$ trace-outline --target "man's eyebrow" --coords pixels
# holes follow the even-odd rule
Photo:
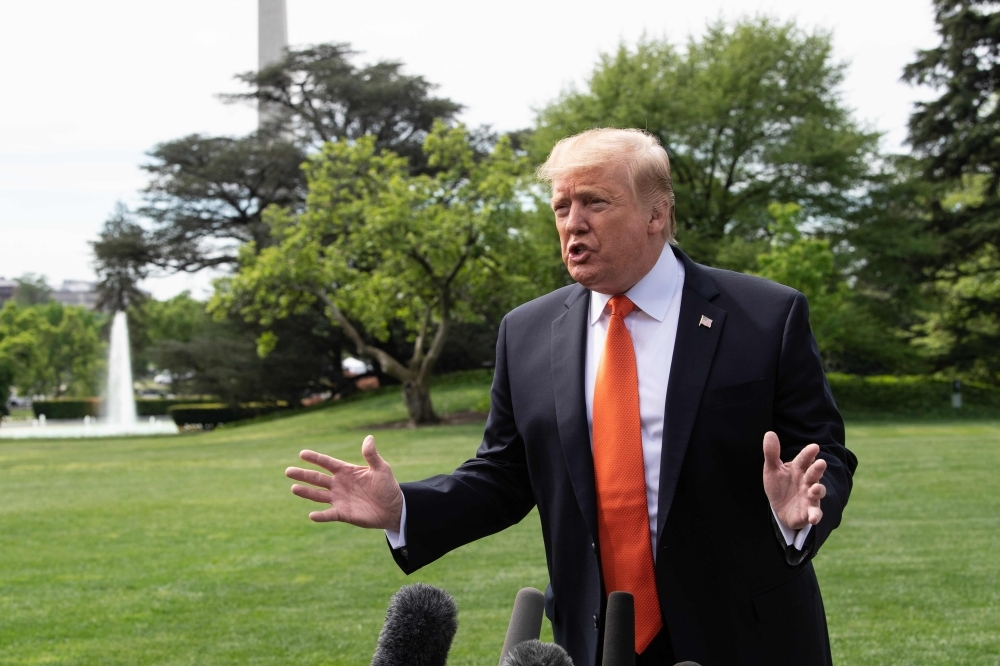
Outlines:
[[[595,197],[602,198],[614,198],[612,192],[598,186],[582,186],[575,188],[572,195],[562,194],[553,195],[551,199],[551,203],[561,202],[573,198],[591,198]]]

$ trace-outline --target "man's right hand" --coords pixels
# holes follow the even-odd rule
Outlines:
[[[300,454],[300,459],[326,469],[330,474],[290,466],[285,473],[287,477],[316,487],[294,484],[291,489],[295,495],[318,503],[332,505],[325,510],[311,512],[308,517],[315,522],[343,522],[362,527],[387,529],[391,531],[399,531],[403,501],[402,493],[389,465],[377,452],[374,439],[370,434],[365,439],[362,446],[362,454],[368,463],[367,467],[358,466],[309,450],[303,450]]]

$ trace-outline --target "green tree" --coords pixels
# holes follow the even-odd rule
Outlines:
[[[210,319],[205,310],[205,303],[191,298],[190,293],[186,291],[162,302],[152,298],[146,299],[127,310],[132,354],[133,372],[136,377],[149,376],[159,370],[166,368],[158,362],[155,352],[158,346],[167,341],[183,344],[189,342],[198,334]]]
[[[793,24],[762,18],[711,24],[701,39],[691,39],[683,50],[660,40],[642,40],[633,50],[623,45],[614,53],[602,56],[584,90],[572,90],[540,111],[531,145],[533,159],[541,161],[557,139],[597,126],[645,128],[659,138],[671,157],[677,205],[678,241],[695,260],[738,270],[752,269],[756,255],[767,246],[768,206],[773,201],[796,202],[817,225],[842,220],[859,203],[855,192],[863,186],[876,157],[877,134],[860,129],[838,96],[845,66],[833,60],[830,34],[818,31],[808,35]]]
[[[351,61],[357,54],[346,43],[320,45],[288,50],[284,59],[262,70],[242,74],[236,77],[250,88],[249,92],[223,95],[225,101],[262,103],[284,110],[285,114],[274,114],[279,126],[270,130],[292,135],[299,145],[318,148],[327,142],[356,140],[363,136],[373,136],[378,150],[387,149],[406,158],[417,172],[427,165],[422,146],[436,120],[452,121],[462,106],[448,99],[431,96],[435,86],[422,77],[403,74],[401,62],[383,61],[359,67]]]
[[[5,355],[12,379],[22,392],[60,397],[65,395],[77,397],[92,396],[98,393],[104,367],[105,347],[100,337],[103,318],[80,307],[64,306],[55,302],[25,307],[9,301],[0,312],[0,340],[9,348]]]
[[[19,378],[25,376],[37,362],[37,352],[38,342],[36,336],[17,321],[22,308],[13,301],[9,301],[0,310],[0,416],[8,415],[7,403],[10,397],[12,388],[18,385]]]
[[[189,292],[185,291],[165,301],[151,300],[144,303],[141,312],[136,315],[143,320],[146,335],[152,344],[165,340],[173,340],[181,342],[188,342],[196,336],[210,317],[206,311],[206,303],[192,298]]]
[[[97,262],[102,300],[109,309],[122,309],[142,298],[135,284],[156,269],[167,272],[196,272],[206,268],[226,268],[235,265],[240,244],[253,241],[262,246],[270,239],[260,214],[268,205],[294,207],[300,204],[304,195],[304,183],[300,167],[305,154],[288,141],[256,134],[241,138],[189,136],[157,145],[149,154],[153,161],[142,168],[151,176],[144,193],[145,203],[132,214],[121,203],[107,222],[98,241],[92,243]]]
[[[905,68],[903,79],[913,84],[930,86],[940,91],[940,96],[930,101],[918,103],[909,123],[909,141],[916,155],[924,160],[924,177],[938,186],[937,195],[930,203],[930,227],[940,235],[944,261],[962,262],[981,253],[987,245],[997,246],[1000,242],[1000,121],[1000,11],[992,0],[935,0],[936,17],[941,43],[938,47],[918,52],[916,60]],[[974,196],[963,205],[947,205],[946,199],[963,189]]]
[[[226,268],[236,265],[239,245],[252,241],[262,248],[269,240],[268,230],[261,218],[261,212],[269,206],[297,207],[304,197],[304,181],[300,167],[305,158],[304,153],[291,142],[258,133],[241,138],[189,136],[159,144],[148,154],[154,161],[142,168],[150,175],[150,182],[144,192],[145,204],[136,212],[153,225],[146,240],[155,250],[151,262],[159,268],[174,272],[196,272],[205,268]]]
[[[95,258],[95,268],[99,278],[97,288],[99,309],[109,312],[125,311],[132,307],[141,305],[147,298],[138,286],[139,282],[149,276],[157,251],[148,242],[145,231],[122,202],[118,202],[113,213],[105,223],[98,240],[91,243]]]
[[[228,403],[264,401],[285,401],[294,406],[308,393],[340,392],[345,389],[339,358],[340,348],[335,342],[335,335],[324,318],[324,330],[318,330],[316,318],[310,313],[277,321],[271,330],[278,339],[274,349],[263,358],[258,355],[256,338],[264,331],[261,326],[236,319],[215,320],[208,318],[196,328],[188,340],[160,339],[149,348],[148,356],[159,369],[168,370],[175,377],[172,388],[175,393],[213,395]]]
[[[865,202],[828,236],[833,242],[839,266],[849,278],[857,298],[866,301],[868,309],[888,327],[904,332],[920,321],[918,311],[931,307],[925,287],[927,267],[940,263],[941,247],[939,235],[928,227],[929,209],[934,187],[922,178],[919,161],[909,156],[887,156],[884,168],[868,189]],[[878,368],[858,368],[852,371],[881,373],[905,370],[883,366]]]
[[[1000,384],[1000,252],[994,245],[986,244],[972,257],[953,266],[936,271],[928,287],[935,299],[936,308],[923,313],[924,321],[914,326],[913,344],[942,371],[987,383]]]
[[[877,371],[899,368],[909,362],[906,343],[893,327],[879,320],[867,306],[868,302],[852,289],[844,272],[838,265],[838,258],[832,249],[830,240],[803,233],[802,229],[805,224],[802,207],[797,204],[772,203],[767,209],[774,220],[769,230],[771,237],[768,250],[757,257],[757,275],[791,287],[803,293],[809,301],[811,326],[827,370],[853,371],[859,368]]]
[[[206,304],[184,292],[164,301],[150,299],[129,311],[130,326],[135,332],[131,339],[136,373],[167,371],[173,376],[172,389],[174,393],[212,395],[230,403],[281,400],[294,404],[307,393],[338,392],[345,389],[339,365],[340,348],[339,339],[324,318],[311,311],[278,322],[276,328],[279,341],[275,350],[264,359],[257,355],[256,340],[264,330],[254,322],[245,322],[238,318],[216,321],[206,311]]]
[[[258,101],[288,110],[274,116],[283,123],[241,138],[192,135],[160,144],[150,152],[151,162],[144,167],[151,178],[142,203],[133,213],[119,206],[93,246],[100,279],[101,307],[110,310],[140,305],[145,298],[138,286],[148,275],[199,271],[207,268],[226,271],[236,269],[242,245],[262,250],[273,240],[261,212],[271,205],[298,212],[304,203],[305,182],[300,164],[326,139],[350,141],[367,134],[381,147],[390,147],[427,165],[420,147],[436,117],[452,120],[460,105],[432,94],[434,86],[421,77],[403,74],[401,63],[383,62],[368,66],[353,65],[353,54],[346,45],[323,45],[291,51],[283,62],[263,72],[255,72],[239,77],[251,88],[249,93],[224,97],[230,101]],[[344,382],[329,370],[328,353],[340,350],[340,333],[317,333],[316,320],[326,321],[319,305],[310,315],[300,314],[297,321],[311,339],[285,331],[282,338],[302,352],[320,350],[313,360],[296,357],[287,364],[304,372],[297,383],[310,386],[316,382],[315,371],[306,371],[312,362],[338,388]],[[140,309],[133,308],[130,322],[137,366],[148,361],[152,343],[146,345]],[[256,326],[234,325],[226,334],[233,338],[257,339]],[[492,139],[486,131],[477,133],[479,154]],[[256,353],[241,361],[246,368],[257,368]],[[232,349],[249,349],[242,343]]]
[[[1000,353],[996,352],[1000,336],[1000,292],[997,281],[1000,240],[1000,28],[1000,7],[987,0],[934,0],[940,46],[918,52],[916,60],[905,68],[903,79],[913,84],[931,86],[939,92],[938,98],[917,104],[909,123],[909,140],[920,163],[927,186],[925,230],[936,238],[939,251],[923,263],[925,302],[921,321],[912,325],[913,343],[939,370],[1000,384]]]
[[[527,162],[515,154],[507,140],[500,140],[489,156],[478,160],[467,130],[437,123],[423,145],[433,174],[411,174],[406,160],[389,151],[379,151],[374,137],[364,136],[354,142],[329,143],[305,166],[309,190],[305,211],[298,215],[276,208],[268,212],[276,243],[258,253],[246,247],[240,271],[232,278],[218,281],[212,307],[218,312],[235,310],[265,326],[321,302],[331,323],[340,328],[360,356],[375,359],[385,373],[402,381],[404,400],[413,423],[437,422],[430,396],[431,373],[446,344],[453,322],[481,319],[484,309],[517,301],[535,289],[516,269],[531,251],[519,229],[524,219],[519,198]],[[396,323],[405,327],[411,344],[409,358],[397,358],[382,346]],[[267,353],[277,338],[269,332],[260,339],[260,352]]]

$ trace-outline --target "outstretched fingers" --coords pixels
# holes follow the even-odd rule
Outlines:
[[[304,450],[300,452],[300,458],[305,461],[321,467],[334,474],[342,470],[351,466],[351,464],[321,453],[309,450]]]
[[[285,475],[289,478],[323,488],[330,489],[333,484],[333,477],[314,470],[310,470],[294,467],[290,467],[285,470]]]
[[[825,486],[819,483],[815,483],[808,489],[807,493],[809,500],[818,501],[822,499],[826,496],[827,491]]]
[[[332,504],[332,494],[329,490],[294,484],[291,489],[294,495],[319,503]]]
[[[317,522],[335,522],[339,521],[339,513],[336,507],[332,507],[322,511],[311,512],[309,515],[310,520]]]
[[[795,466],[804,474],[806,473],[816,460],[820,450],[819,444],[811,443],[804,447],[794,459],[791,464]]]
[[[805,471],[803,475],[803,482],[808,485],[818,484],[823,475],[827,466],[826,460],[821,459],[816,459]]]

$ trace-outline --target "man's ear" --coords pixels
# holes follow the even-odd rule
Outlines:
[[[668,216],[668,206],[664,203],[659,203],[654,206],[651,211],[647,227],[647,232],[649,236],[663,235],[666,228]]]

